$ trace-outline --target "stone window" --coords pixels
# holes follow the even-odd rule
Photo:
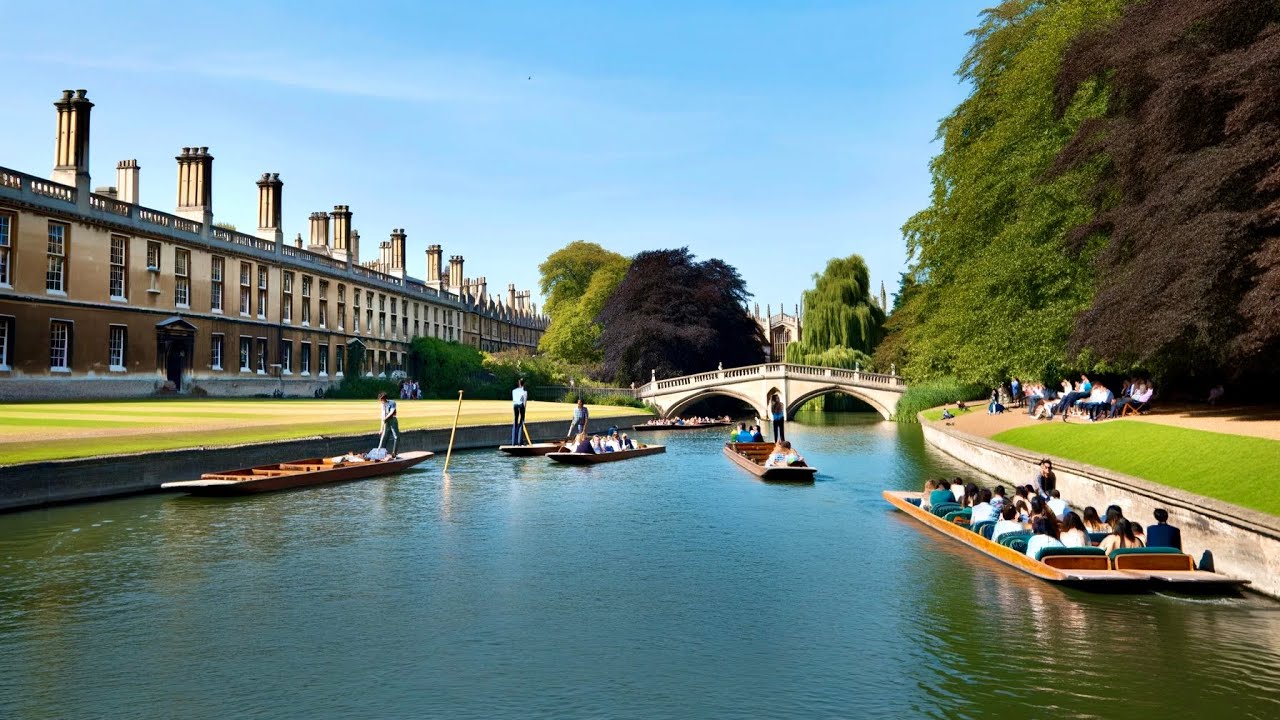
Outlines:
[[[126,371],[127,327],[119,325],[110,325],[109,330],[109,371]]]
[[[318,349],[317,361],[318,375],[325,378],[328,374],[328,362],[329,346],[326,344],[319,344]]]
[[[70,372],[70,366],[73,330],[72,323],[65,321],[53,320],[50,325],[51,329],[50,344],[50,370],[57,372]]]
[[[260,319],[265,319],[267,314],[268,304],[267,294],[268,290],[268,268],[263,265],[258,265],[258,298],[257,317]]]
[[[13,328],[14,318],[10,316],[0,316],[0,371],[11,371],[12,344],[14,332]]]
[[[282,294],[281,319],[283,323],[291,323],[292,319],[293,293],[293,272],[284,272],[282,276]]]
[[[285,339],[281,343],[281,350],[280,361],[282,374],[291,375],[293,366],[293,341]]]
[[[12,247],[13,219],[12,215],[0,213],[0,287],[12,287],[12,258],[11,251]]]
[[[340,283],[337,287],[337,330],[344,330],[346,313],[346,286]]]
[[[322,280],[319,283],[318,316],[318,322],[320,328],[327,328],[328,312],[328,290],[329,282]]]
[[[300,345],[299,367],[301,376],[310,376],[311,364],[312,344],[309,342],[301,342]]]
[[[224,334],[211,334],[211,345],[210,366],[212,370],[219,371],[223,369],[222,365],[224,349]]]
[[[161,246],[159,242],[153,241],[149,241],[147,245],[147,264],[148,270],[158,271],[160,268],[160,262]]]
[[[190,251],[183,249],[175,249],[175,303],[178,308],[190,308]]]
[[[128,238],[112,234],[110,241],[109,292],[111,300],[127,300],[127,271],[128,249]]]
[[[240,283],[241,287],[240,300],[240,315],[247,317],[251,315],[251,263],[241,261],[240,266]]]
[[[219,256],[212,256],[211,261],[211,311],[215,313],[222,313],[223,309],[224,291],[225,258]]]
[[[240,372],[252,372],[251,364],[252,348],[252,338],[240,337]]]
[[[67,240],[68,226],[62,223],[50,222],[48,226],[46,292],[66,294],[67,285],[66,271],[67,267]]]
[[[301,321],[304,326],[309,326],[311,318],[311,299],[312,277],[303,275],[301,280],[302,284],[302,292]]]
[[[345,346],[337,346],[335,354],[335,376],[343,376],[345,361]]]
[[[268,351],[267,338],[257,338],[256,372],[259,374],[266,374],[267,369]]]

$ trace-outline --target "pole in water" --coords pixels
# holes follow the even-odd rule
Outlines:
[[[462,405],[463,395],[463,391],[459,390],[458,404],[452,429],[443,470],[444,474],[447,472],[451,458],[451,454],[453,446]]]
[[[533,444],[527,429],[527,424],[521,422],[521,427],[523,431],[526,441],[529,445]]]

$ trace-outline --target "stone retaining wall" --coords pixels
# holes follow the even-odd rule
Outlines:
[[[352,450],[366,450],[377,445],[377,433],[357,435],[324,436],[265,443],[132,454],[126,455],[33,463],[0,467],[0,511],[30,508],[52,504],[152,491],[165,482],[196,479],[201,473],[240,468],[302,458],[334,456]],[[510,424],[460,426],[453,449],[493,448],[510,442]],[[450,428],[402,431],[398,451],[427,450],[443,454],[448,445]],[[568,419],[527,423],[528,431],[534,440],[563,436],[568,427]],[[653,416],[646,414],[599,419],[601,423],[625,426],[644,422]],[[444,463],[442,455],[427,462]]]
[[[1156,507],[1164,507],[1170,513],[1170,524],[1180,528],[1185,551],[1202,563],[1208,553],[1217,572],[1252,580],[1251,589],[1280,599],[1280,518],[1116,472],[1073,461],[1050,456],[1053,462],[1059,491],[1076,511],[1092,505],[1102,514],[1108,505],[1119,504],[1127,518],[1138,521],[1145,527],[1155,523],[1152,514]],[[921,417],[925,443],[1009,485],[1025,485],[1034,481],[1041,455],[932,423]],[[1241,477],[1240,482],[1257,482],[1271,479]]]

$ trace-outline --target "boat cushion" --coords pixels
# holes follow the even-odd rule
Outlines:
[[[1165,547],[1156,546],[1152,547],[1144,547],[1118,548],[1110,552],[1109,557],[1114,558],[1120,555],[1162,554],[1183,555],[1182,551],[1171,547]]]
[[[1009,548],[1015,542],[1021,541],[1023,549],[1025,552],[1026,542],[1033,534],[1029,532],[1024,531],[1020,532],[1011,532],[1001,535],[998,543]]]
[[[1101,548],[1091,547],[1045,547],[1038,552],[1037,559],[1041,559],[1052,556],[1104,556],[1107,554]]]
[[[984,529],[989,527],[993,529],[995,524],[995,521],[983,521],[969,527],[976,533],[983,534]],[[989,536],[990,532],[988,531],[985,536]]]
[[[932,507],[930,512],[939,517],[944,517],[948,513],[961,510],[962,506],[958,503],[942,503]]]

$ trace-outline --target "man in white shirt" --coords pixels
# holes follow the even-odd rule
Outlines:
[[[990,490],[986,488],[979,489],[978,500],[979,502],[973,506],[970,518],[970,527],[973,527],[982,522],[995,521],[998,516],[996,509],[991,505],[992,495]]]
[[[378,398],[380,404],[382,424],[378,448],[385,448],[385,443],[390,433],[392,443],[390,451],[390,457],[395,458],[399,432],[396,404],[394,400],[387,397],[385,393],[379,393]]]
[[[1061,520],[1070,510],[1069,505],[1062,499],[1059,490],[1055,489],[1051,492],[1049,500],[1045,503],[1055,514]]]
[[[511,445],[524,445],[523,430],[526,414],[526,407],[528,399],[528,395],[524,385],[524,379],[520,378],[512,392],[513,411],[514,416],[511,434]]]
[[[992,532],[991,539],[998,542],[1000,536],[1007,533],[1024,532],[1024,527],[1022,523],[1017,522],[1017,509],[1011,504],[1006,504],[1002,510],[1001,518],[994,527]]]

